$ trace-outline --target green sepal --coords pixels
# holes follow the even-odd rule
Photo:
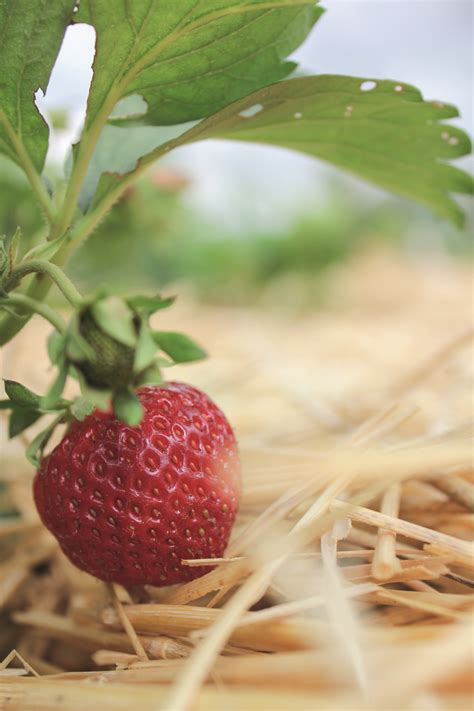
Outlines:
[[[176,296],[164,298],[159,295],[152,296],[139,295],[126,299],[129,306],[144,316],[149,316],[157,311],[165,309],[171,306],[176,301]]]
[[[10,268],[10,261],[8,252],[5,246],[5,238],[1,236],[0,241],[0,283],[4,276],[9,272]]]
[[[9,429],[8,433],[10,439],[14,438],[33,424],[42,416],[42,413],[35,409],[24,407],[13,407],[9,420]]]
[[[135,353],[133,370],[135,374],[138,374],[149,366],[153,361],[157,348],[153,335],[147,324],[142,322],[139,333]]]
[[[83,397],[79,397],[73,401],[69,409],[72,416],[77,420],[81,422],[94,411],[95,405],[88,399]]]
[[[155,360],[156,365],[159,367],[168,368],[173,366],[177,364],[172,360],[163,356],[159,355],[158,355]]]
[[[26,457],[31,464],[35,467],[39,466],[43,452],[55,428],[64,419],[65,413],[63,410],[48,427],[37,435],[31,442],[26,451]]]
[[[68,327],[65,349],[66,354],[69,359],[74,362],[90,360],[94,360],[95,356],[95,353],[93,349],[81,334],[79,328],[79,318],[76,313],[71,320]]]
[[[35,259],[51,260],[55,255],[64,243],[64,238],[60,237],[48,242],[35,246],[27,252],[22,261],[25,262]]]
[[[89,307],[94,319],[103,332],[120,343],[133,348],[136,344],[137,340],[137,335],[134,320],[134,314],[132,310],[128,308],[124,301],[117,297],[110,297],[96,301]]]
[[[48,355],[50,360],[53,365],[57,365],[60,361],[64,359],[65,350],[66,346],[66,336],[54,330],[49,336],[47,340],[47,345]]]
[[[143,408],[139,399],[135,393],[132,390],[129,389],[125,390],[120,390],[114,393],[112,403],[114,414],[121,420],[131,426],[136,426],[141,422],[143,415]]]
[[[181,333],[162,331],[153,331],[153,337],[155,342],[166,354],[170,356],[175,363],[179,363],[190,362],[203,359],[207,357],[207,353],[195,342],[187,336]]]
[[[9,253],[10,261],[11,265],[15,264],[18,257],[19,247],[22,234],[21,228],[18,226],[15,231],[9,243]]]
[[[159,359],[155,359],[155,362],[142,373],[140,375],[138,379],[138,385],[161,385],[164,380],[159,365]]]
[[[4,380],[4,385],[5,391],[11,402],[20,407],[27,408],[36,408],[40,407],[41,399],[39,396],[20,383],[12,380]]]
[[[75,380],[80,382],[81,380],[81,375],[77,368],[73,365],[69,365],[69,375]]]
[[[46,395],[41,398],[40,403],[41,410],[52,410],[56,408],[60,402],[62,393],[67,379],[68,371],[67,367],[63,364],[59,369],[58,375],[52,384]]]
[[[87,382],[83,374],[77,369],[75,369],[75,375],[80,385],[81,392],[84,398],[91,403],[97,408],[101,410],[106,410],[110,407],[111,394],[111,390],[101,390],[91,387]]]

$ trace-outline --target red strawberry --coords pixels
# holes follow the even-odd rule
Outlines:
[[[224,553],[237,512],[241,485],[237,444],[231,427],[223,413],[204,393],[186,384],[172,382],[165,385],[142,388],[137,392],[145,412],[141,425],[132,428],[116,418],[112,413],[97,410],[82,422],[74,421],[59,444],[42,462],[34,480],[34,499],[43,522],[58,540],[64,552],[76,566],[101,579],[126,585],[147,584],[161,586],[191,580],[210,569],[181,566],[182,558],[219,557]]]

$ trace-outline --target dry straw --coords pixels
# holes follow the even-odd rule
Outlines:
[[[202,578],[174,588],[129,590],[101,584],[71,567],[38,522],[30,496],[31,474],[18,448],[10,445],[2,462],[0,512],[15,507],[20,517],[0,520],[0,646],[4,659],[0,666],[0,709],[31,711],[81,711],[85,709],[159,711],[268,711],[433,709],[466,711],[472,701],[474,570],[473,532],[474,488],[472,445],[466,425],[473,413],[469,394],[471,363],[465,305],[468,282],[461,268],[444,266],[445,295],[458,317],[441,310],[438,295],[439,267],[425,268],[418,302],[403,295],[418,293],[420,273],[415,270],[408,289],[406,264],[397,275],[404,287],[397,286],[392,262],[385,285],[398,309],[387,317],[391,327],[381,334],[380,316],[363,290],[357,292],[346,274],[343,281],[359,311],[287,319],[264,312],[228,314],[225,310],[199,308],[200,327],[209,342],[219,333],[214,364],[197,368],[197,382],[217,397],[238,428],[243,460],[245,493],[239,519],[225,559],[183,562],[210,568]],[[6,373],[40,389],[44,363],[32,364],[14,342],[4,364]],[[379,285],[383,255],[358,264],[360,284]],[[191,301],[181,307],[180,319],[195,322],[196,308]],[[44,338],[39,325],[29,325],[31,338]],[[235,373],[246,373],[236,388]]]

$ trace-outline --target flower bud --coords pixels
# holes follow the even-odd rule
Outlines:
[[[74,359],[75,366],[83,375],[90,386],[97,389],[109,389],[116,390],[132,384],[134,379],[134,367],[135,351],[140,320],[137,314],[122,300],[115,297],[108,297],[85,307],[78,315],[77,328],[78,334],[87,345],[87,357]]]

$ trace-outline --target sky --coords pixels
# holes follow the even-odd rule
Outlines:
[[[473,4],[468,0],[326,0],[321,3],[327,10],[307,40],[292,57],[312,73],[346,74],[370,78],[388,78],[417,85],[427,99],[437,99],[457,105],[462,117],[455,122],[473,134],[473,87],[474,83],[473,32]],[[179,149],[165,160],[190,179],[191,185],[185,198],[190,205],[227,230],[239,232],[251,229],[277,229],[293,219],[301,210],[324,202],[331,181],[339,172],[310,158],[275,148],[209,141]],[[57,137],[50,156],[53,161],[63,159],[71,139],[78,134],[84,116],[94,48],[94,33],[91,27],[79,25],[68,30],[45,96],[37,102],[42,111],[65,110],[69,116],[69,130]],[[362,188],[357,180],[346,176],[347,188],[361,194],[368,201],[380,199],[381,190]]]

